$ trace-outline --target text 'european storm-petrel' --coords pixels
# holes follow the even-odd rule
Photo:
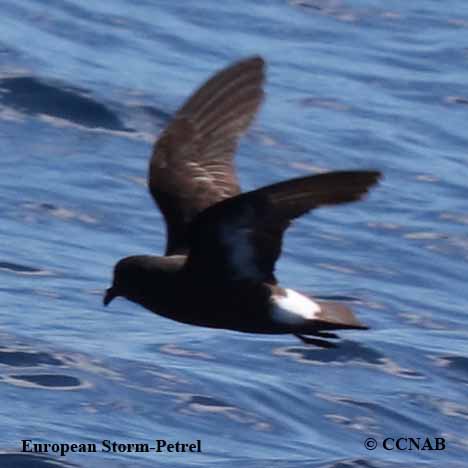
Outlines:
[[[292,220],[315,208],[359,200],[380,178],[378,171],[337,171],[288,180],[241,194],[233,162],[239,138],[250,125],[263,99],[264,61],[259,57],[252,57],[234,64],[216,74],[188,99],[155,144],[149,168],[149,189],[167,222],[167,244],[165,256],[140,255],[123,258],[115,266],[112,287],[107,290],[104,299],[105,306],[115,297],[121,296],[165,317],[188,324],[254,333],[279,334],[293,333],[305,342],[330,347],[334,345],[322,338],[337,338],[330,330],[343,329],[367,329],[355,317],[350,309],[339,303],[314,300],[291,289],[279,287],[274,274],[275,263],[280,255],[283,235]]]

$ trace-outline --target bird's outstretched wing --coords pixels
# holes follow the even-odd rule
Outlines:
[[[218,72],[193,94],[177,113],[172,121],[155,144],[149,168],[149,190],[163,214],[167,224],[167,237],[166,255],[183,254],[188,252],[187,237],[187,227],[196,215],[217,202],[238,194],[240,190],[233,164],[233,159],[240,135],[249,127],[263,99],[264,61],[259,57],[252,57],[234,64]]]
[[[289,180],[238,195],[218,203],[198,215],[191,224],[189,233],[190,251],[187,268],[199,272],[213,280],[223,281],[242,280],[266,282],[270,284],[276,284],[274,273],[275,263],[281,253],[282,237],[291,220],[300,216],[312,209],[325,205],[330,205],[359,200],[379,179],[381,174],[376,171],[338,171]]]

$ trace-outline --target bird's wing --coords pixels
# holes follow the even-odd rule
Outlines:
[[[190,251],[187,267],[203,274],[214,280],[224,281],[241,280],[265,282],[275,285],[274,266],[281,252],[282,240],[284,232],[292,220],[317,207],[359,200],[380,177],[380,173],[376,171],[338,171],[289,180],[248,192],[220,202],[199,214],[191,224],[189,233]]]
[[[233,163],[234,156],[240,135],[246,130],[254,118],[263,98],[264,62],[261,57],[252,57],[234,64],[218,72],[193,94],[177,113],[172,121],[155,143],[149,169],[149,190],[166,219],[168,236],[166,251],[166,255],[182,254],[187,253],[187,226],[197,214],[215,203],[238,194],[240,190]]]

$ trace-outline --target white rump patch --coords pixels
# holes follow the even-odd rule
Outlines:
[[[307,320],[317,319],[318,314],[321,310],[320,305],[307,297],[291,289],[285,289],[286,296],[273,295],[272,298],[273,305],[272,310],[272,319],[278,323],[292,325],[298,325],[302,324]]]

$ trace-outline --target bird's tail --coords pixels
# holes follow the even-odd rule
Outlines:
[[[360,323],[350,308],[340,303],[327,301],[317,301],[321,309],[316,318],[302,326],[299,332],[293,334],[306,344],[317,346],[323,348],[337,348],[336,344],[327,339],[339,339],[338,335],[329,332],[330,330],[351,329],[357,329],[366,330],[368,327]]]
[[[317,316],[310,325],[311,330],[308,332],[308,328],[307,324],[301,332],[302,334],[315,333],[318,331],[336,330],[343,329],[358,329],[365,330],[369,328],[362,324],[356,317],[350,308],[341,303],[329,301],[317,301],[321,309]]]

